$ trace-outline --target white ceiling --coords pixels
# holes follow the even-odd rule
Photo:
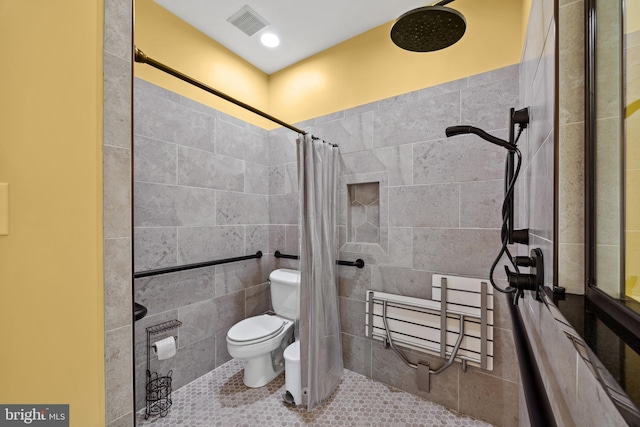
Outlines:
[[[409,10],[435,3],[422,0],[324,0],[320,1],[282,0],[153,0],[157,3],[266,73],[270,74],[380,25],[393,20]],[[226,20],[245,5],[249,6],[262,17],[271,24],[250,37]],[[277,48],[267,48],[260,43],[260,35],[265,32],[271,32],[279,36],[281,43]]]

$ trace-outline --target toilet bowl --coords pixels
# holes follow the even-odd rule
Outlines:
[[[266,314],[245,319],[232,327],[227,334],[227,348],[231,357],[244,361],[244,374],[243,381],[246,386],[254,388],[261,387],[267,384],[282,372],[284,367],[283,351],[293,339],[293,322],[273,315]]]
[[[265,314],[247,318],[237,323],[228,331],[226,339],[228,352],[233,358],[244,361],[244,372],[243,381],[246,386],[255,388],[264,386],[275,378],[283,371],[285,366],[283,353],[287,346],[293,342],[293,326],[299,312],[299,292],[300,276],[297,270],[279,269],[272,272],[270,276],[271,297],[275,315]]]

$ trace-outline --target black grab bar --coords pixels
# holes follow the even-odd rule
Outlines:
[[[337,260],[335,264],[346,266],[352,266],[362,269],[365,265],[365,261],[359,258],[355,261],[349,261]],[[275,251],[274,256],[277,258],[294,259],[299,260],[299,255],[293,255],[283,254],[279,251]]]
[[[134,279],[158,275],[193,269],[217,265],[234,262],[242,261],[252,259],[259,259],[263,255],[261,251],[257,251],[256,254],[238,257],[223,259],[177,266],[144,271],[140,272],[134,272]]]

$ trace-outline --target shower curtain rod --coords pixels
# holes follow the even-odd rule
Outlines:
[[[308,133],[276,118],[268,114],[217,90],[188,76],[148,56],[135,46],[135,61],[141,63],[145,63],[159,70],[171,75],[184,81],[208,92],[256,114],[300,134],[306,134]]]

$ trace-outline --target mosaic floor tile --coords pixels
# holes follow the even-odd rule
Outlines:
[[[284,392],[284,374],[280,376],[266,386],[254,389],[246,387],[243,383],[242,361],[232,360],[176,391],[172,395],[173,404],[166,417],[151,417],[145,421],[143,410],[137,414],[137,426],[163,427],[167,426],[204,427],[222,426],[226,427],[309,426],[346,426],[379,427],[422,426],[428,427],[443,426],[491,426],[486,423],[453,412],[442,406],[347,370],[345,370],[339,387],[326,404],[311,412],[287,404],[281,399]]]

